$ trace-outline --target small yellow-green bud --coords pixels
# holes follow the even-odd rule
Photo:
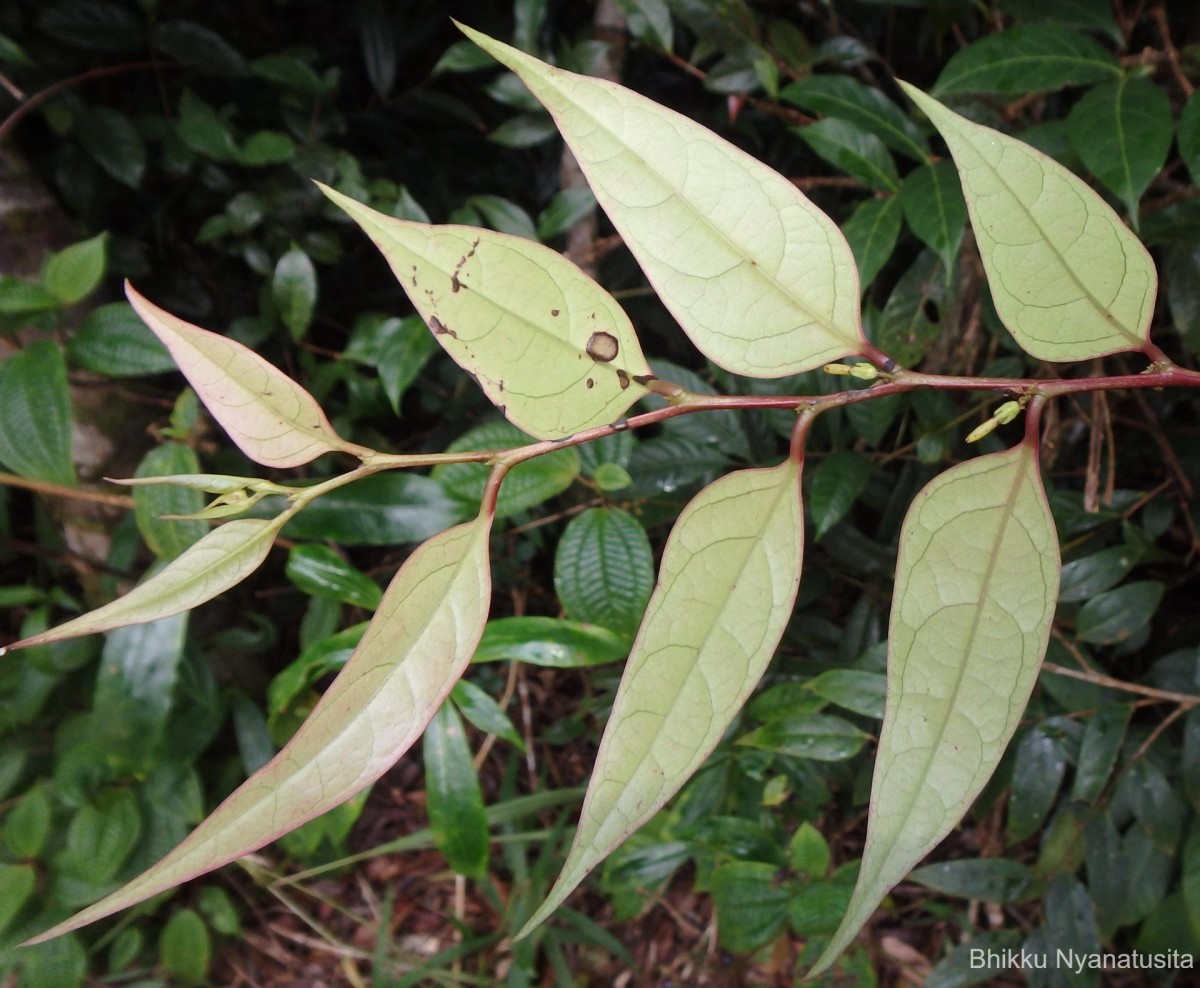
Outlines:
[[[994,417],[986,421],[971,432],[965,439],[965,443],[973,443],[978,441],[985,437],[995,430],[1000,424],[999,420]]]
[[[847,376],[852,373],[852,369],[851,365],[836,363],[824,365],[824,372],[831,375],[838,376]]]
[[[864,362],[860,362],[851,366],[849,374],[858,379],[866,381],[872,381],[877,379],[879,375],[879,371],[874,365]]]
[[[1001,405],[994,413],[994,418],[1001,424],[1007,424],[1011,422],[1020,414],[1022,407],[1017,401],[1010,400]]]

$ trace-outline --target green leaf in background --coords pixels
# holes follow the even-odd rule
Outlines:
[[[738,744],[772,752],[792,758],[810,759],[816,761],[839,761],[851,758],[860,751],[868,736],[862,731],[843,718],[821,713],[809,713],[773,720],[738,739]]]
[[[71,408],[66,367],[61,349],[51,340],[39,340],[0,361],[0,464],[26,478],[74,487],[77,481],[71,455]]]
[[[1091,804],[1099,799],[1113,772],[1133,711],[1132,704],[1113,703],[1099,708],[1094,715],[1088,718],[1078,754],[1071,794],[1072,800]]]
[[[92,106],[76,120],[75,132],[85,150],[114,179],[131,188],[138,188],[146,169],[146,151],[144,143],[136,128],[124,114],[103,106]]]
[[[383,592],[375,581],[351,565],[326,544],[296,544],[290,549],[285,572],[289,580],[305,593],[326,597],[373,611],[379,604]]]
[[[68,827],[65,849],[55,858],[56,868],[71,876],[98,886],[111,881],[136,845],[142,830],[142,819],[136,796],[127,789],[109,789],[100,794],[95,800],[76,811]]]
[[[4,839],[9,851],[18,858],[32,859],[38,856],[50,835],[53,812],[46,784],[37,782],[9,810],[5,818]]]
[[[1103,200],[1076,176],[1051,159],[1015,139],[964,119],[913,87],[900,84],[939,129],[954,156],[997,313],[1023,350],[1043,360],[1082,360],[1124,350],[1140,349],[1147,339],[1157,287],[1157,275],[1148,251]]]
[[[423,741],[423,756],[429,821],[436,845],[454,871],[468,877],[480,878],[486,873],[490,846],[490,836],[478,777],[466,739],[464,727],[452,702],[443,703],[425,730]]]
[[[41,5],[37,23],[39,28],[67,44],[91,51],[122,52],[142,49],[145,41],[145,30],[141,19],[128,9],[108,0],[60,0],[55,3]]]
[[[409,544],[422,541],[459,522],[467,515],[462,503],[449,499],[440,484],[426,476],[389,471],[324,494],[289,521],[283,532],[285,537],[296,539],[327,540],[344,546]]]
[[[243,580],[261,564],[273,544],[282,520],[238,519],[216,528],[161,570],[115,601],[49,630],[19,641],[9,648],[22,648],[113,629],[124,625],[160,619],[187,610],[215,597]]]
[[[333,430],[320,407],[308,392],[247,346],[183,321],[149,302],[126,283],[126,293],[132,306],[170,351],[174,359],[207,408],[246,455],[262,465],[280,467],[303,465],[326,452],[341,451],[357,455],[368,451],[340,438]]]
[[[683,510],[667,542],[657,584],[631,652],[601,745],[573,845],[555,886],[524,928],[526,932],[544,920],[597,864],[664,805],[704,761],[752,691],[774,653],[792,609],[799,583],[803,541],[803,523],[798,464],[790,459],[776,468],[735,471],[706,488]]]
[[[1046,648],[1057,595],[1059,572],[1058,541],[1032,446],[1022,443],[1013,449],[967,461],[939,475],[916,496],[902,527],[889,644],[888,697],[872,788],[872,812],[862,864],[851,908],[811,973],[825,969],[856,934],[889,890],[950,831],[990,778],[1019,722]]]
[[[1105,34],[1117,43],[1123,38],[1115,20],[1112,5],[1108,0],[1004,0],[1004,12],[1024,22],[1048,20],[1064,26],[1080,28]]]
[[[250,68],[244,57],[229,42],[210,28],[190,20],[172,20],[159,23],[153,33],[154,44],[162,51],[183,64],[197,67],[213,73],[236,77],[247,75]]]
[[[204,508],[205,500],[200,491],[172,485],[137,485],[133,492],[135,516],[138,528],[147,544],[159,559],[173,560],[210,531],[209,525],[203,520],[167,520],[162,516],[195,514]],[[189,446],[176,442],[167,442],[152,448],[138,466],[135,478],[146,478],[199,473],[200,466],[195,453]]]
[[[94,702],[97,711],[137,732],[148,750],[161,738],[176,699],[176,692],[182,675],[189,617],[184,613],[161,619],[115,629],[106,637],[96,678]]]
[[[555,559],[554,579],[556,591],[568,617],[579,621],[597,624],[632,638],[640,622],[654,585],[653,555],[647,535],[639,522],[626,511],[616,508],[592,508],[579,515],[568,524],[559,541]]]
[[[564,233],[581,220],[593,212],[597,205],[594,195],[588,187],[561,188],[537,217],[537,238],[545,241]]]
[[[1200,93],[1193,93],[1188,99],[1180,115],[1177,132],[1177,142],[1180,154],[1192,178],[1193,184],[1200,184]]]
[[[127,302],[117,302],[97,307],[91,311],[67,341],[67,355],[73,363],[84,369],[110,377],[120,377],[156,374],[174,370],[176,366],[169,352]]]
[[[1012,795],[1008,808],[1006,839],[1010,845],[1018,843],[1040,829],[1054,804],[1065,775],[1068,753],[1067,748],[1050,722],[1035,726],[1025,732],[1016,744],[1012,782]]]
[[[501,519],[536,506],[561,493],[571,485],[580,472],[579,455],[574,447],[567,447],[521,463],[510,471],[500,490],[494,517]],[[489,472],[487,465],[480,463],[441,464],[434,469],[432,476],[452,499],[473,509],[480,503]],[[455,452],[516,448],[531,443],[531,438],[507,422],[491,422],[472,429],[451,443],[446,451]]]
[[[951,301],[950,278],[936,253],[928,249],[923,251],[898,280],[872,329],[872,340],[902,367],[917,366],[932,349],[941,335],[941,311]],[[861,420],[877,412],[858,412]],[[880,403],[873,401],[863,404],[873,406]]]
[[[867,717],[881,719],[883,715],[886,690],[886,678],[883,674],[853,669],[831,669],[818,675],[804,684],[805,688],[825,700],[843,708]]]
[[[853,252],[860,274],[860,288],[865,292],[872,284],[876,276],[891,256],[900,232],[902,209],[898,197],[893,197],[867,199],[857,207],[851,216],[842,226],[842,230]]]
[[[21,988],[83,988],[88,964],[87,952],[77,936],[68,936],[21,950],[22,967]]]
[[[890,193],[898,192],[900,188],[899,176],[891,154],[879,138],[850,121],[829,117],[795,131],[817,155],[837,169],[859,180],[871,188]]]
[[[0,896],[0,937],[19,913],[34,891],[36,880],[36,876],[33,867],[28,864],[12,864],[0,863],[0,889],[4,889],[4,894]]]
[[[721,945],[728,950],[741,953],[755,950],[770,942],[781,933],[787,922],[790,889],[776,881],[777,868],[767,863],[738,861],[723,865],[715,870],[711,878],[711,892],[716,910]]]
[[[956,171],[952,162],[944,160],[912,170],[904,179],[900,197],[905,219],[913,232],[920,240],[937,253],[947,273],[955,270],[958,252],[966,222],[967,210]]]
[[[232,132],[226,123],[211,106],[189,90],[184,90],[179,105],[179,122],[177,126],[178,135],[186,145],[194,151],[217,162],[228,162],[236,160],[238,153],[237,143]]]
[[[101,233],[91,239],[74,244],[50,255],[45,263],[42,274],[42,284],[64,305],[73,304],[83,299],[99,285],[106,267],[106,247],[107,233]]]
[[[696,346],[719,366],[736,373],[774,378],[806,370],[862,350],[857,278],[850,251],[837,227],[788,180],[693,121],[624,88],[554,68],[460,24],[470,38],[518,74],[554,116],[599,201],[663,301]]]
[[[1001,33],[987,35],[951,56],[939,76],[931,92],[939,97],[957,93],[994,93],[1018,95],[1038,91],[1056,90],[1065,86],[1114,81],[1122,72],[1117,59],[1089,36],[1055,25],[1039,23],[1021,26]]]
[[[538,239],[537,231],[532,219],[524,209],[512,201],[496,195],[475,195],[466,200],[465,205],[478,211],[488,226],[499,232],[534,241]]]
[[[295,143],[287,134],[277,131],[261,130],[248,137],[237,153],[239,162],[248,167],[262,167],[287,163],[295,158],[297,151]]]
[[[159,938],[159,961],[165,971],[184,986],[197,986],[207,984],[212,955],[211,937],[207,927],[200,915],[192,909],[184,908],[173,914],[164,927]]]
[[[809,492],[809,508],[814,522],[814,539],[819,541],[826,532],[845,517],[865,488],[871,474],[871,460],[863,454],[849,450],[839,450],[822,459],[817,467],[812,471]]]
[[[1121,200],[1136,230],[1138,223],[1140,197],[1165,164],[1174,133],[1170,103],[1162,88],[1145,78],[1124,77],[1093,88],[1076,103],[1068,118],[1071,145],[1091,172]]]
[[[275,267],[271,285],[272,295],[282,320],[295,341],[303,338],[312,320],[318,292],[316,270],[307,253],[295,246],[281,256]]]
[[[37,943],[102,918],[247,854],[342,803],[374,782],[417,740],[469,662],[484,626],[492,592],[488,551],[490,520],[484,516],[442,533],[420,546],[401,567],[355,652],[300,729],[276,757],[242,785],[162,860],[119,890],[35,938]]]
[[[807,821],[798,827],[788,844],[788,858],[790,867],[802,877],[817,878],[824,876],[828,870],[831,860],[831,853],[827,841],[817,828]]]
[[[1129,583],[1091,598],[1081,608],[1077,619],[1076,636],[1079,641],[1100,645],[1118,644],[1136,634],[1151,621],[1161,602],[1165,591],[1164,585],[1156,581],[1142,581]]]
[[[617,419],[647,391],[643,385],[650,373],[629,317],[605,290],[558,253],[531,240],[464,226],[431,226],[390,218],[322,185],[324,193],[351,216],[379,248],[422,317],[449,356],[474,376],[493,403],[517,426],[542,439],[557,439]]]
[[[1139,553],[1131,546],[1122,545],[1107,548],[1063,565],[1059,599],[1063,602],[1087,601],[1119,583],[1139,561]]]
[[[1032,870],[1023,863],[1001,858],[953,860],[935,863],[913,870],[907,878],[933,890],[948,895],[991,903],[1009,903],[1023,901],[1035,886],[1035,876]]]
[[[786,86],[780,93],[781,99],[810,111],[852,122],[873,134],[895,151],[922,163],[929,158],[927,142],[918,127],[884,93],[849,76],[814,74]]]
[[[547,617],[512,617],[493,620],[488,623],[472,661],[478,663],[501,661],[519,661],[550,668],[574,668],[608,664],[623,660],[629,652],[628,642],[619,635],[602,627]]]
[[[465,678],[456,683],[450,695],[455,705],[464,718],[479,730],[499,737],[514,745],[520,752],[525,750],[524,743],[514,726],[497,701],[489,694]]]

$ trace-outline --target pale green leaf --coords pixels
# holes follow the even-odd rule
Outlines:
[[[397,573],[358,647],[298,732],[276,756],[232,794],[179,846],[128,885],[30,941],[36,943],[81,927],[247,854],[347,800],[379,778],[418,738],[470,660],[483,629],[490,600],[491,582],[488,561],[489,517],[485,516],[440,534],[417,548]]]
[[[737,471],[708,486],[684,509],[667,543],[657,585],[636,638],[601,745],[573,845],[558,881],[523,932],[542,922],[602,859],[656,813],[702,764],[758,682],[776,648],[792,609],[800,579],[803,533],[798,464],[790,460],[775,468]]]
[[[866,848],[852,903],[838,931],[813,970],[822,971],[847,946],[889,890],[951,831],[987,782],[1018,725],[1045,653],[1059,582],[1058,542],[1032,447],[1024,443],[1010,450],[967,461],[938,476],[915,498],[901,530],[889,649],[888,695],[874,776]]]
[[[265,466],[289,467],[307,463],[326,452],[341,451],[360,456],[368,451],[336,435],[313,396],[256,353],[235,341],[194,326],[153,305],[127,284],[126,291],[131,305],[165,345],[205,405],[246,456]]]
[[[211,599],[240,582],[262,564],[287,516],[282,515],[275,520],[239,519],[215,528],[152,577],[122,597],[80,617],[16,643],[8,648],[22,648],[109,630],[125,625],[151,621],[187,610]]]
[[[1079,178],[1048,157],[1013,138],[964,119],[910,85],[900,85],[937,126],[954,157],[997,312],[1021,347],[1038,359],[1060,361],[1083,360],[1123,350],[1140,349],[1147,340],[1157,287],[1157,275],[1150,254],[1107,204]]]
[[[612,297],[561,255],[533,241],[468,226],[432,226],[391,218],[323,186],[323,191],[355,220],[377,245],[438,341],[458,364],[474,375],[487,395],[516,426],[541,439],[555,439],[616,420],[647,391],[641,383],[651,374],[628,317]]]
[[[583,169],[596,196],[664,302],[696,346],[719,366],[736,373],[775,378],[807,370],[841,357],[862,352],[858,281],[851,253],[839,229],[788,180],[700,125],[616,84],[563,71],[460,25],[470,38],[518,74],[552,114]]]

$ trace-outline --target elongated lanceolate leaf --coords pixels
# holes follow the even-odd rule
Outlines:
[[[789,617],[799,584],[803,543],[803,526],[798,463],[790,461],[771,469],[735,471],[704,489],[683,511],[667,543],[657,585],[636,637],[601,745],[572,848],[556,884],[521,935],[543,921],[599,862],[657,812],[702,764],[754,688],[773,655]]]
[[[484,517],[441,533],[419,547],[398,572],[357,648],[296,735],[276,756],[225,800],[195,831],[161,861],[127,885],[29,942],[40,942],[95,921],[247,854],[355,795],[382,775],[418,738],[470,660],[483,629],[490,600],[488,537],[491,519]]]
[[[866,848],[854,895],[844,921],[812,972],[823,970],[854,937],[887,892],[951,831],[989,779],[1019,723],[1046,649],[1058,588],[1060,566],[1057,536],[1041,482],[1034,448],[1024,443],[1011,450],[969,461],[939,475],[915,498],[901,530],[889,646],[888,694],[874,775]]]
[[[643,385],[651,374],[629,319],[614,298],[561,255],[533,241],[469,226],[434,226],[391,218],[323,186],[323,191],[355,220],[377,245],[438,341],[458,364],[475,376],[483,390],[514,424],[539,439],[556,439],[614,421],[647,392]]]
[[[1157,287],[1157,275],[1150,254],[1107,204],[1079,178],[1047,156],[1012,138],[962,118],[912,86],[900,84],[940,131],[955,160],[997,312],[1018,343],[1035,358],[1056,361],[1083,360],[1123,350],[1140,349],[1147,340]]]
[[[177,557],[161,571],[120,598],[80,617],[14,644],[9,649],[22,648],[109,630],[122,626],[160,619],[197,606],[211,599],[245,579],[263,562],[287,517],[281,516],[273,520],[239,519],[215,528]]]
[[[127,284],[126,292],[132,306],[163,343],[210,412],[247,456],[265,466],[289,467],[307,463],[324,453],[338,451],[359,455],[370,451],[339,438],[312,396],[262,357],[235,341],[194,326],[153,305]]]
[[[554,117],[600,202],[664,302],[697,347],[717,364],[734,373],[773,378],[808,370],[841,357],[862,352],[858,281],[852,254],[839,229],[788,180],[702,126],[620,86],[554,68],[460,24],[470,38],[518,74]]]

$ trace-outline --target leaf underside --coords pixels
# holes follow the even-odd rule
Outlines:
[[[1032,447],[1024,443],[1011,450],[965,462],[936,477],[914,500],[901,531],[889,643],[888,693],[873,782],[866,847],[854,895],[842,924],[810,974],[824,970],[855,936],[887,892],[956,825],[991,776],[1020,721],[1045,652],[1057,597],[1060,567],[1058,541]]]
[[[281,468],[302,465],[327,452],[338,451],[359,455],[369,451],[337,436],[315,399],[303,388],[257,354],[240,343],[185,322],[149,302],[126,283],[126,293],[132,306],[165,346],[207,408],[246,455],[262,465]]]
[[[232,794],[172,852],[131,883],[28,942],[40,943],[109,915],[253,851],[360,792],[386,771],[418,738],[468,664],[482,633],[490,601],[488,546],[490,518],[483,517],[435,536],[415,551],[395,576],[359,645],[299,731],[279,753]]]
[[[799,583],[803,544],[803,527],[798,464],[790,460],[775,468],[737,471],[708,486],[683,511],[667,543],[657,585],[638,631],[600,748],[573,844],[555,887],[522,931],[521,937],[547,918],[598,863],[658,811],[700,766],[755,687],[775,651],[792,609]]]
[[[616,300],[562,256],[540,244],[514,236],[468,226],[433,226],[391,218],[321,185],[326,195],[348,213],[378,246],[417,309],[447,353],[476,378],[488,396],[514,424],[539,439],[557,439],[619,419],[630,406],[647,393],[643,383],[652,375],[628,318]]]
[[[1016,139],[964,119],[914,87],[901,82],[906,93],[939,129],[954,158],[997,312],[1020,346],[1035,358],[1053,361],[1084,360],[1116,352],[1142,348],[1147,341],[1157,288],[1157,272],[1147,250],[1107,204],[1079,178],[1052,159]]]
[[[727,371],[773,379],[806,370],[863,350],[857,273],[850,249],[839,229],[787,179],[700,125],[621,86],[557,69],[469,28],[458,25],[474,42],[515,72],[550,111],[598,199],[668,309],[701,352]]]

